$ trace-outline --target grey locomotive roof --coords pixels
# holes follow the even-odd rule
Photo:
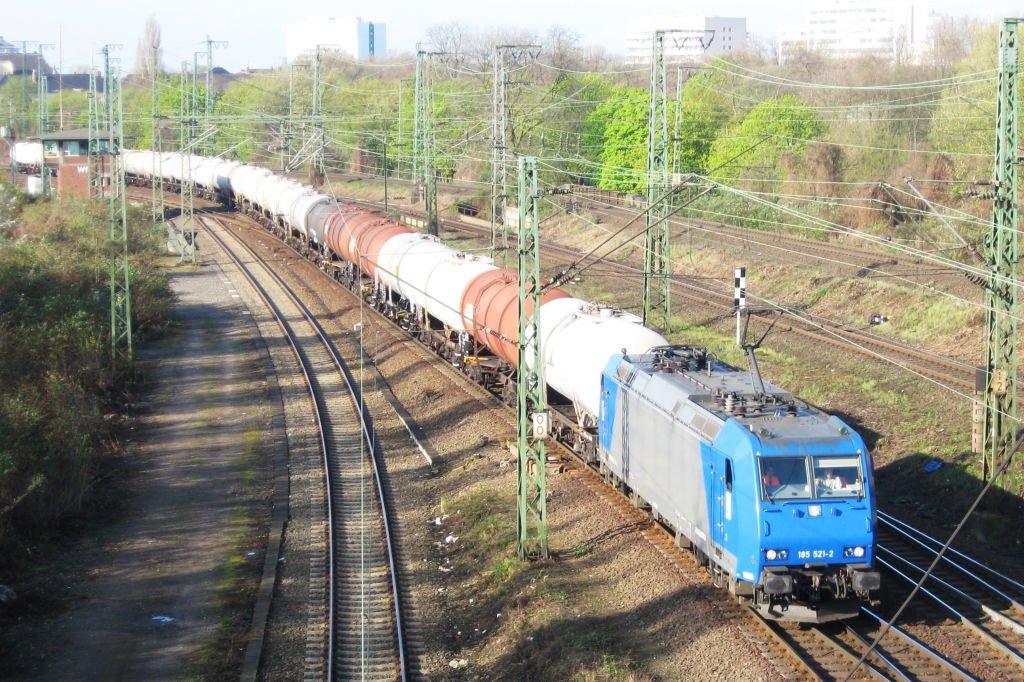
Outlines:
[[[763,439],[810,439],[833,438],[844,436],[826,414],[796,399],[789,393],[767,382],[763,382],[764,391],[754,375],[717,361],[701,349],[686,348],[680,353],[672,349],[662,349],[656,353],[628,356],[618,368],[619,378],[652,403],[712,441],[728,418],[735,418]]]

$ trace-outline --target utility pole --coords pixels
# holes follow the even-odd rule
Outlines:
[[[1018,256],[1017,217],[1018,176],[1017,163],[1018,128],[1017,115],[1017,37],[1018,19],[1004,19],[1000,33],[994,191],[991,231],[985,241],[986,257],[993,273],[986,291],[987,324],[984,445],[982,462],[983,478],[987,481],[1012,454],[1018,426],[1016,417],[1017,365],[1016,349],[1017,341],[1017,293],[1016,272]]]
[[[151,89],[152,129],[151,133],[154,164],[152,186],[152,212],[154,224],[163,221],[165,214],[162,171],[162,141],[161,120],[159,58],[159,47],[154,44],[151,51]]]
[[[551,415],[547,409],[542,350],[540,344],[540,305],[541,301],[537,172],[536,157],[520,157],[518,176],[519,192],[518,286],[519,316],[517,402],[518,446],[518,531],[517,554],[520,559],[545,559],[549,557],[546,498],[546,440],[550,433]]]
[[[203,126],[204,130],[210,127],[212,111],[212,96],[211,83],[213,64],[213,59],[212,55],[214,46],[223,48],[228,46],[228,41],[214,41],[207,35],[205,87],[203,115]],[[203,144],[203,150],[205,155],[211,154],[211,145],[209,140],[213,138],[208,138]]]
[[[123,103],[120,76],[110,72],[110,49],[118,46],[104,45],[103,50],[105,65],[105,88],[107,95],[106,107],[108,114],[108,150],[111,160],[111,183],[109,195],[109,236],[113,251],[110,272],[111,332],[111,344],[114,371],[131,364],[133,352],[131,327],[130,278],[125,180],[125,170],[121,158],[123,139]]]
[[[508,99],[509,73],[509,65],[536,60],[541,46],[530,44],[528,45],[495,45],[493,89],[492,102],[491,223],[491,249],[492,257],[499,244],[503,249],[508,247],[505,213],[508,202],[508,191],[509,113]],[[500,230],[500,241],[498,236]]]
[[[668,332],[670,324],[670,282],[671,266],[669,258],[670,239],[669,204],[662,198],[669,188],[668,167],[667,88],[664,48],[665,31],[655,31],[653,38],[650,91],[647,178],[647,202],[644,261],[643,318],[644,325],[650,325],[654,307],[659,303],[662,310],[662,326]],[[655,293],[655,279],[658,283]],[[661,299],[656,304],[655,297]]]
[[[435,141],[434,137],[433,116],[434,112],[432,87],[428,63],[431,58],[443,53],[418,50],[417,56],[415,90],[414,141],[414,179],[422,183],[428,233],[432,235],[438,235],[439,222],[437,214],[436,175],[434,156]],[[421,174],[417,178],[417,171]]]

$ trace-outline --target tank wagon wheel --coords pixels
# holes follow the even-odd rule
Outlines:
[[[502,390],[502,394],[501,398],[504,403],[509,406],[516,406],[518,401],[517,381],[508,378]]]

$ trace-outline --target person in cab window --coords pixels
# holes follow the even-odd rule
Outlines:
[[[778,487],[780,484],[779,478],[775,474],[773,467],[766,467],[763,474],[763,483],[765,487]]]
[[[819,484],[823,489],[830,490],[837,490],[843,487],[841,479],[833,474],[832,469],[826,469],[824,472],[824,478],[819,479]]]

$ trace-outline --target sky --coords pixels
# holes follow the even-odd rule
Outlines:
[[[228,42],[227,47],[214,49],[214,63],[231,71],[278,66],[284,59],[286,24],[320,16],[362,16],[365,20],[386,23],[388,53],[414,51],[417,41],[425,41],[426,30],[432,25],[457,22],[474,29],[509,27],[533,29],[539,34],[555,24],[579,33],[583,45],[600,45],[613,54],[622,54],[625,23],[634,15],[704,15],[708,4],[682,0],[583,0],[555,2],[538,0],[496,3],[485,0],[392,0],[379,3],[329,2],[321,0],[291,0],[285,4],[254,0],[243,3],[203,0],[112,2],[108,0],[48,0],[44,3],[10,2],[0,15],[0,36],[11,42],[32,41],[55,46],[45,48],[44,57],[53,65],[63,64],[65,73],[90,64],[102,64],[98,51],[104,44],[123,45],[121,50],[111,52],[126,72],[132,68],[139,39],[149,16],[156,16],[162,30],[165,67],[175,70],[182,61],[192,62],[196,51],[205,51],[205,38]],[[767,42],[775,38],[780,27],[802,22],[804,3],[797,0],[721,0],[714,5],[715,15],[747,18],[748,33]],[[1003,17],[1024,16],[1024,0],[989,0],[971,5],[960,0],[934,0],[935,9],[945,14],[995,20]]]

